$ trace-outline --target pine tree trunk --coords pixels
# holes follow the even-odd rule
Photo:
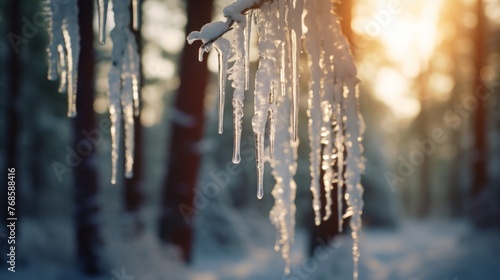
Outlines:
[[[99,213],[100,207],[98,203],[98,194],[99,188],[97,180],[97,159],[96,146],[92,145],[92,150],[89,155],[82,157],[82,161],[74,170],[74,178],[75,190],[74,197],[76,206],[75,213],[76,236],[77,246],[77,255],[78,261],[85,273],[90,274],[98,274],[101,272],[100,253],[102,242],[99,230]],[[76,103],[77,111],[77,115],[73,123],[73,149],[77,151],[78,144],[88,140],[82,131],[93,131],[95,128],[95,119],[93,107],[94,85],[94,70],[93,27],[92,23],[93,5],[94,1],[80,0],[78,2],[79,13],[78,18],[81,40],[80,42],[81,48],[78,72],[78,94]]]
[[[170,146],[168,150],[167,175],[163,188],[161,216],[159,226],[160,237],[164,242],[176,245],[180,250],[185,261],[189,262],[191,258],[191,247],[193,235],[193,213],[187,213],[181,209],[195,209],[193,204],[201,156],[198,146],[203,137],[204,117],[204,99],[208,78],[208,71],[206,58],[201,64],[198,60],[198,46],[191,46],[186,44],[180,62],[180,84],[174,106],[171,110],[172,122]],[[186,34],[196,30],[200,30],[205,23],[210,22],[213,0],[187,0],[187,17]]]

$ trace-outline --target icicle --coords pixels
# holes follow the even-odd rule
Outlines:
[[[112,57],[112,66],[108,75],[109,85],[110,115],[112,122],[111,134],[112,138],[112,184],[116,183],[118,155],[118,151],[121,138],[121,123],[124,122],[125,139],[124,143],[125,149],[125,177],[129,178],[133,176],[134,153],[134,115],[137,115],[139,108],[139,80],[140,62],[135,39],[129,28],[130,16],[128,10],[130,4],[130,0],[126,1],[118,1],[113,3],[113,11],[115,15],[115,26],[111,32],[111,38],[113,42]]]
[[[332,62],[330,54],[327,51],[322,53],[322,57],[320,60],[322,70],[323,68],[322,86],[323,86],[321,98],[322,126],[322,130],[321,141],[323,149],[323,157],[322,168],[324,171],[324,175],[323,180],[324,184],[326,201],[325,208],[325,215],[323,218],[325,221],[329,219],[332,213],[331,209],[333,204],[332,197],[332,192],[335,174],[334,176],[335,169],[333,171],[334,166],[332,158],[333,154],[334,144],[332,144],[332,137],[331,137],[333,113],[332,108],[334,106],[334,95],[333,72]]]
[[[259,64],[255,79],[254,106],[254,115],[252,119],[252,126],[255,137],[256,161],[256,165],[258,181],[258,187],[257,196],[259,199],[263,197],[263,191],[264,157],[264,138],[265,130],[270,108],[270,103],[273,79],[276,80],[275,75],[272,74],[276,68],[273,60],[275,51],[275,46],[273,42],[272,35],[268,33],[269,26],[272,25],[270,18],[270,13],[269,6],[262,7],[259,19],[259,26],[258,30],[259,36],[258,48],[259,52]]]
[[[219,84],[218,107],[218,130],[219,134],[223,134],[223,123],[224,111],[225,95],[226,79],[227,71],[228,55],[230,51],[230,42],[224,38],[220,38],[215,41],[213,45],[217,52],[218,57],[219,77]]]
[[[351,226],[353,242],[353,256],[354,268],[353,275],[356,280],[358,276],[357,268],[359,257],[358,245],[363,203],[362,196],[363,189],[359,182],[363,167],[361,152],[362,119],[358,113],[356,87],[356,70],[347,41],[342,34],[338,18],[333,12],[331,1],[311,0],[306,0],[304,23],[308,30],[305,37],[305,46],[309,59],[309,67],[311,72],[309,106],[311,151],[311,168],[313,179],[311,188],[313,192],[313,197],[316,201],[317,189],[316,191],[317,181],[315,167],[318,156],[313,152],[318,150],[317,138],[318,125],[316,121],[319,117],[312,108],[317,108],[317,96],[320,91],[322,112],[323,112],[321,141],[323,148],[322,167],[325,173],[323,180],[327,197],[325,220],[331,215],[330,209],[332,205],[330,194],[332,183],[336,183],[337,191],[338,226],[341,231],[344,218],[351,216]],[[342,195],[344,184],[346,188],[346,196],[348,211],[342,216]],[[344,96],[344,84],[348,89],[347,95]],[[344,162],[347,162],[345,169],[345,183],[343,178],[344,170]],[[313,201],[313,207],[316,213],[316,205]],[[346,151],[347,159],[343,157]],[[319,87],[317,81],[321,81]]]
[[[255,146],[256,152],[255,152],[257,176],[258,183],[257,186],[257,197],[258,199],[262,199],[264,194],[263,187],[264,165],[265,161],[264,154],[264,135],[261,133],[255,133]]]
[[[359,235],[361,227],[361,217],[363,206],[363,188],[360,183],[360,176],[364,169],[364,161],[361,155],[362,151],[361,141],[364,128],[364,124],[359,112],[357,101],[357,80],[352,80],[347,82],[347,97],[345,101],[346,111],[346,138],[347,148],[346,181],[346,201],[352,213],[350,221],[351,233],[353,240],[353,252],[354,270],[353,274],[355,280],[358,278],[359,244]]]
[[[133,17],[132,15],[133,20],[132,22],[133,28],[136,32],[137,31],[140,29],[141,18],[140,17],[140,10],[141,0],[134,0],[132,1],[132,5]]]
[[[111,154],[112,168],[111,183],[116,185],[117,177],[117,168],[119,151],[119,147],[121,131],[122,115],[122,111],[120,101],[120,75],[118,70],[116,67],[112,67],[109,72],[108,76],[109,88],[108,96],[109,102],[109,108],[111,123],[111,137],[112,149]],[[113,30],[111,34],[113,35]]]
[[[102,46],[103,45],[105,44],[106,34],[106,26],[107,18],[108,4],[109,0],[97,0],[98,8],[98,18],[99,42]]]
[[[257,197],[261,198],[263,194],[263,174],[265,161],[270,161],[276,183],[272,192],[275,202],[270,214],[270,220],[277,229],[278,236],[275,247],[286,261],[285,273],[289,273],[291,263],[290,252],[294,236],[295,194],[296,186],[293,178],[296,172],[297,128],[299,101],[299,58],[303,24],[308,27],[303,41],[309,60],[310,77],[308,99],[309,135],[311,142],[311,187],[316,224],[321,223],[320,182],[324,183],[327,196],[325,220],[331,216],[333,183],[337,186],[339,218],[339,227],[342,227],[342,192],[345,185],[349,211],[344,215],[352,215],[351,226],[355,243],[353,250],[355,265],[354,277],[357,277],[358,241],[362,203],[361,199],[362,188],[359,182],[362,169],[360,164],[356,170],[351,163],[362,162],[360,141],[362,130],[352,133],[356,129],[353,125],[362,119],[351,111],[357,112],[355,93],[347,103],[342,93],[344,83],[350,88],[357,86],[356,71],[347,41],[341,33],[338,18],[333,12],[332,1],[314,0],[293,0],[274,1],[260,0],[236,0],[222,10],[227,21],[214,22],[204,25],[201,30],[190,33],[187,39],[190,44],[197,39],[202,41],[199,54],[200,60],[216,40],[232,29],[233,36],[230,61],[234,63],[228,71],[233,89],[233,113],[234,137],[233,162],[237,163],[241,160],[239,155],[243,109],[243,97],[249,83],[248,59],[249,49],[248,45],[252,18],[257,26],[259,38],[258,46],[259,62],[255,77],[254,110],[252,127],[256,143],[256,165],[258,181]],[[269,130],[269,147],[267,156],[264,144],[267,126]],[[219,92],[219,116],[222,117],[222,101],[223,93]],[[229,52],[217,49],[221,66],[221,54]],[[253,9],[258,9],[258,13],[252,16]],[[353,145],[358,147],[358,151],[352,151]],[[219,121],[219,132],[223,125]],[[325,176],[319,177],[323,169]],[[280,148],[275,148],[275,143],[279,144]],[[342,178],[345,169],[346,179]]]
[[[68,117],[76,117],[76,90],[77,88],[76,73],[74,65],[76,61],[73,60],[74,56],[73,53],[76,52],[72,48],[71,38],[69,32],[66,28],[63,22],[63,37],[65,42],[67,58],[66,57],[67,63],[67,87],[68,107],[68,111],[67,113]]]
[[[268,119],[269,127],[269,158],[272,159],[274,158],[275,148],[275,144],[276,124],[276,116],[275,109],[276,111],[274,104],[272,104],[270,109],[269,110],[269,115]]]
[[[233,131],[234,137],[232,162],[236,164],[241,161],[240,148],[242,129],[243,108],[244,90],[244,66],[244,44],[245,46],[244,35],[245,21],[234,24],[234,33],[232,55],[229,61],[234,62],[229,71],[229,77],[232,81],[232,87],[234,88],[232,106],[233,104]]]
[[[269,97],[269,113],[268,117],[269,133],[269,158],[274,159],[275,147],[276,123],[277,113],[276,115],[277,106],[276,102],[278,97],[276,92],[279,92],[277,85],[279,82],[278,74],[275,70],[271,84],[271,87]],[[274,65],[272,69],[277,69],[276,66],[276,61],[272,60]]]
[[[322,157],[322,161],[321,165],[324,173],[323,180],[324,185],[326,202],[325,207],[325,215],[323,218],[324,222],[329,219],[332,213],[331,209],[333,203],[331,194],[332,188],[332,184],[334,175],[334,171],[332,169],[332,153],[331,130],[331,105],[328,101],[323,101],[321,105],[322,116],[323,120],[323,124],[321,128],[321,135]]]
[[[308,57],[308,65],[311,72],[311,77],[309,81],[309,90],[308,109],[307,113],[309,118],[308,124],[310,147],[310,172],[312,179],[310,188],[312,193],[313,199],[312,205],[315,215],[315,224],[319,225],[321,222],[320,208],[321,210],[320,191],[320,160],[321,156],[320,133],[322,120],[320,107],[321,101],[321,70],[319,62],[320,60],[320,40],[314,37],[308,35],[318,33],[317,8],[314,1],[308,0],[307,12],[304,18],[304,22],[308,28],[308,32],[305,38],[304,44]]]
[[[289,28],[291,31],[290,42],[291,40],[291,55],[292,77],[292,130],[293,140],[296,141],[298,132],[298,123],[299,101],[299,66],[300,46],[300,42],[302,35],[302,21],[303,1],[292,0],[292,5],[288,4],[289,10],[289,16],[288,14],[289,22]]]
[[[273,5],[278,12],[271,14],[271,21],[277,21],[277,27],[274,33],[276,34],[275,39],[275,44],[277,48],[277,64],[279,76],[280,92],[280,96],[284,97],[287,92],[287,85],[289,81],[288,72],[287,73],[288,59],[287,45],[288,41],[287,38],[289,34],[288,33],[286,27],[287,21],[286,23],[285,17],[287,13],[285,7],[286,1],[277,1],[277,5]]]
[[[280,81],[281,89],[280,87],[281,96],[284,96],[286,93],[286,84],[287,80],[286,75],[286,51],[285,44],[283,41],[280,46],[281,48],[279,57],[281,58],[280,61]]]
[[[67,77],[66,52],[63,45],[59,44],[57,47],[58,57],[58,67],[57,67],[59,79],[59,85],[58,92],[63,93],[67,92]]]
[[[76,0],[69,0],[64,5],[60,5],[56,0],[50,1],[50,18],[48,26],[49,40],[49,45],[47,49],[48,61],[49,66],[48,73],[48,80],[55,80],[60,78],[58,92],[67,92],[68,98],[68,116],[72,117],[76,116],[76,101],[78,72],[78,64],[80,52],[80,37],[78,23],[78,9]]]
[[[50,5],[49,6],[49,18],[47,30],[49,35],[49,44],[47,48],[48,71],[47,76],[49,80],[53,81],[58,79],[61,72],[60,67],[60,57],[58,48],[63,42],[61,29],[62,25],[63,12],[56,10],[58,7],[58,3],[55,1],[47,0],[46,4]],[[61,83],[64,79],[64,84],[66,81],[66,77],[60,79]],[[63,60],[66,56],[63,54]]]
[[[293,142],[290,127],[291,119],[288,117],[291,116],[291,97],[288,95],[279,99],[277,109],[279,115],[284,116],[281,118],[277,118],[277,122],[276,141],[281,144],[280,149],[276,149],[274,158],[271,161],[272,173],[276,181],[276,184],[273,189],[272,194],[275,200],[275,203],[270,213],[270,219],[279,233],[279,242],[281,254],[286,263],[285,269],[285,273],[289,274],[291,263],[291,248],[293,244],[294,236],[295,218],[296,206],[295,208],[296,185],[293,178],[296,172],[297,165],[296,163],[298,142]]]
[[[124,119],[125,135],[125,178],[132,178],[133,176],[134,148],[134,125],[133,100],[132,96],[133,90],[132,91],[133,83],[131,77],[126,77],[122,81],[121,103],[123,110]]]
[[[132,81],[133,101],[134,106],[133,107],[134,113],[134,117],[138,117],[139,116],[140,108],[140,97],[139,90],[140,86],[139,84],[139,80],[136,74],[131,74]]]
[[[337,198],[338,226],[339,232],[343,232],[343,219],[342,215],[343,203],[344,171],[344,131],[344,127],[343,92],[343,86],[335,83],[334,88],[335,112],[335,119],[334,123],[336,127],[334,130],[335,136],[334,140],[335,142],[337,170]]]
[[[292,53],[292,125],[291,123],[292,131],[292,137],[293,141],[297,141],[298,121],[299,102],[298,81],[299,77],[298,70],[298,58],[299,50],[297,40],[297,35],[294,29],[291,31]]]
[[[132,80],[132,89],[133,108],[134,116],[139,116],[140,108],[140,95],[139,91],[140,87],[140,82],[139,78],[140,74],[140,58],[138,52],[138,48],[134,37],[132,33],[128,31],[127,36],[127,45],[128,69],[130,77]]]
[[[249,90],[250,62],[250,39],[251,35],[252,19],[253,12],[251,9],[246,15],[245,20],[246,20],[244,32],[245,48],[244,52],[245,70],[245,90]]]
[[[80,52],[80,39],[78,23],[78,9],[76,1],[72,0],[67,3],[65,7],[66,13],[62,23],[62,31],[67,57],[66,59],[67,63],[67,84],[68,106],[68,117],[75,117],[77,113],[76,110],[77,79],[78,73],[78,64]]]

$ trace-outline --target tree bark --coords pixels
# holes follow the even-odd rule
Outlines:
[[[97,159],[96,146],[92,144],[92,149],[89,155],[82,157],[82,161],[78,166],[74,168],[74,180],[75,188],[74,197],[76,206],[75,213],[76,238],[77,246],[77,257],[83,271],[88,274],[97,274],[102,273],[100,253],[102,241],[99,229],[99,212],[100,208],[98,196],[99,188],[97,180]],[[73,149],[78,152],[78,144],[88,141],[83,131],[93,131],[95,128],[95,117],[93,108],[94,84],[94,74],[93,27],[92,23],[93,5],[94,1],[80,0],[78,2],[79,13],[78,18],[81,39],[80,43],[81,49],[78,70],[77,99],[76,103],[77,111],[77,115],[73,121]]]
[[[193,235],[193,225],[192,220],[195,213],[191,211],[186,212],[185,209],[196,210],[193,204],[201,156],[198,146],[203,137],[204,117],[204,102],[205,90],[208,80],[208,71],[206,58],[201,64],[198,60],[198,47],[185,44],[180,63],[180,86],[178,90],[174,106],[171,110],[172,119],[171,138],[169,149],[169,158],[167,162],[167,176],[163,188],[161,215],[159,225],[159,234],[162,241],[173,244],[180,249],[183,259],[188,263],[191,258],[191,246]],[[196,30],[200,30],[204,24],[210,22],[213,0],[187,0],[187,17],[186,34]]]

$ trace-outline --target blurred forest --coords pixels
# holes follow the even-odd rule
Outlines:
[[[97,43],[97,18],[95,1],[79,1],[81,42],[79,77],[78,118],[66,118],[67,95],[58,93],[58,83],[47,80],[47,61],[46,2],[33,0],[0,0],[0,132],[0,167],[16,169],[16,273],[8,272],[6,212],[7,190],[0,192],[0,279],[341,279],[352,279],[352,258],[349,234],[339,234],[335,221],[315,227],[311,204],[306,107],[307,83],[308,78],[306,56],[301,57],[301,107],[299,129],[300,142],[297,175],[297,234],[291,275],[283,275],[284,260],[273,250],[276,233],[268,218],[273,202],[271,187],[274,183],[270,171],[266,170],[264,199],[256,199],[256,177],[251,119],[253,112],[252,84],[246,99],[241,164],[232,165],[232,110],[225,109],[224,134],[217,133],[217,58],[212,54],[202,63],[198,62],[198,44],[186,44],[185,35],[213,19],[222,19],[221,9],[231,0],[141,0],[141,29],[135,33],[142,61],[141,113],[136,119],[136,161],[133,179],[120,178],[111,186],[111,146],[107,93],[112,43],[109,37],[104,46]],[[351,43],[361,81],[361,109],[367,128],[364,139],[366,170],[363,180],[365,202],[361,240],[360,279],[496,279],[500,273],[500,70],[500,0],[344,0],[336,8],[343,19],[344,32]],[[113,15],[110,9],[107,32],[114,28]],[[226,104],[230,104],[232,89],[227,82]],[[251,70],[257,69],[257,54],[253,51]],[[327,257],[319,259],[315,253],[320,249]],[[118,174],[124,174],[121,161]]]

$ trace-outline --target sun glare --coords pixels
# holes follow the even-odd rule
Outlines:
[[[411,81],[426,69],[440,39],[437,27],[443,0],[421,0],[417,1],[401,0],[377,0],[375,1],[358,1],[354,10],[353,29],[359,36],[365,37],[380,45],[379,54],[384,59],[378,59],[378,72],[374,87],[375,96],[389,106],[396,117],[403,119],[415,117],[420,112],[420,107],[417,94],[411,85]],[[437,76],[433,78],[432,85],[439,90],[442,98],[445,94],[445,90],[449,90],[450,82],[447,77]],[[373,77],[374,73],[363,73],[363,68],[359,69],[362,76]],[[470,25],[474,24],[474,20],[471,16],[467,20]],[[375,67],[365,67],[364,69],[372,69]]]
[[[420,110],[420,104],[416,99],[408,94],[409,82],[407,77],[406,77],[400,72],[388,67],[384,67],[378,71],[378,74],[376,78],[375,91],[376,96],[387,103],[398,118],[411,118],[417,115]]]

